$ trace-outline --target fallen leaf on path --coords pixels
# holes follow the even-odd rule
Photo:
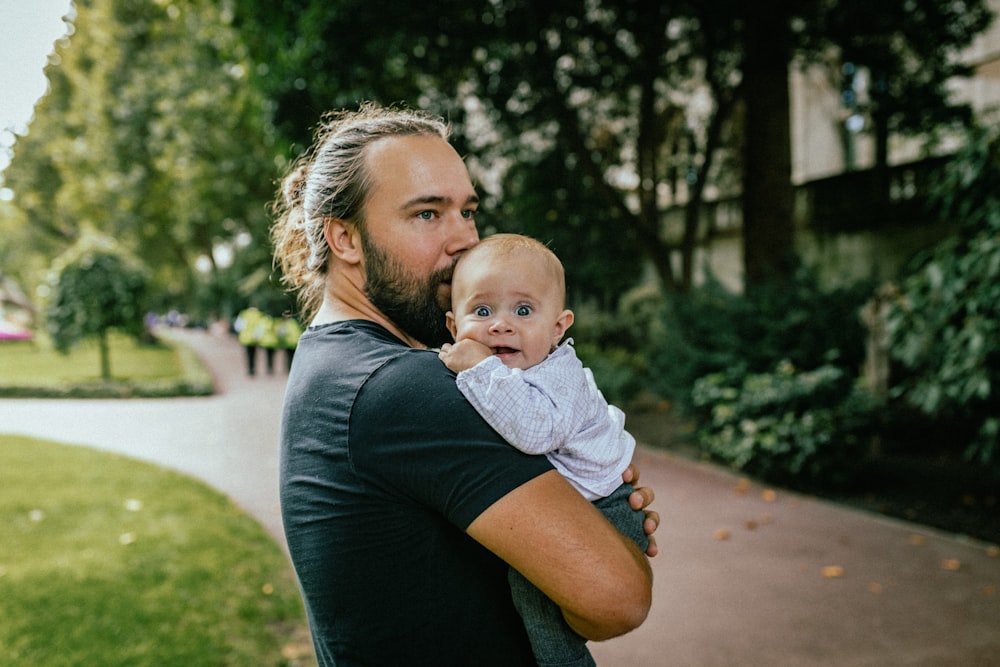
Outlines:
[[[985,585],[982,590],[983,595],[987,597],[993,597],[996,592],[995,586],[990,584],[991,585]]]
[[[744,495],[749,489],[751,485],[750,480],[743,478],[745,479],[740,479],[735,490],[737,495]]]
[[[774,502],[777,498],[777,493],[773,490],[769,489],[765,489],[761,494],[762,498],[765,502]]]
[[[744,525],[746,529],[751,531],[755,530],[758,526],[757,522],[752,520],[747,520]]]
[[[838,578],[842,577],[844,573],[843,567],[839,566],[826,566],[822,568],[822,576],[829,579]]]
[[[1000,546],[992,545],[986,549],[987,555],[994,558],[1000,557]]]
[[[876,594],[881,594],[883,591],[883,586],[879,583],[873,582],[869,584],[868,589],[871,593]]]
[[[957,559],[945,559],[941,561],[941,568],[948,571],[958,571],[961,566],[961,562]]]
[[[915,546],[922,546],[926,544],[926,540],[925,536],[917,534],[910,534],[909,541],[910,545]]]
[[[730,537],[730,531],[726,529],[717,529],[713,534],[714,539],[721,541],[726,540]]]

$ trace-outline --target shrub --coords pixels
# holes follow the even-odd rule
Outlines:
[[[823,290],[811,270],[800,268],[790,282],[777,282],[757,286],[745,295],[734,294],[713,280],[685,295],[670,295],[664,314],[665,338],[647,350],[656,391],[690,408],[690,391],[697,378],[729,369],[741,369],[753,373],[766,373],[784,358],[799,368],[813,368],[825,364],[835,365],[851,375],[861,365],[865,332],[857,313],[871,291],[869,283],[833,290]]]
[[[962,233],[943,242],[915,260],[912,271],[901,282],[897,296],[889,304],[886,323],[891,356],[907,371],[891,388],[891,396],[900,397],[932,420],[957,422],[972,426],[973,436],[963,444],[967,458],[987,464],[1000,464],[1000,263],[1000,135],[996,127],[974,132],[965,150],[945,167],[935,198],[944,215],[962,223]]]
[[[596,383],[609,402],[622,405],[634,398],[650,384],[647,354],[652,340],[660,343],[663,339],[662,324],[663,296],[658,287],[651,285],[642,285],[627,292],[622,296],[615,312],[602,311],[587,305],[574,308],[576,317],[569,334],[575,340],[577,352],[585,366],[592,370]]]
[[[582,363],[592,371],[596,383],[608,402],[621,406],[637,395],[643,388],[646,371],[645,359],[642,355],[619,347],[603,348],[587,343],[575,344],[575,348]]]
[[[857,387],[841,368],[825,364],[811,371],[800,371],[784,360],[771,373],[713,373],[698,379],[692,392],[692,403],[702,418],[698,436],[699,444],[711,456],[741,470],[770,481],[792,484],[829,487],[849,482],[857,461],[864,453],[866,442],[863,435],[869,427],[872,405],[866,393]]]

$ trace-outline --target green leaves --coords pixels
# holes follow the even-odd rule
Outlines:
[[[54,268],[51,299],[46,312],[47,327],[57,349],[64,352],[85,338],[97,338],[101,346],[102,356],[101,361],[102,379],[110,380],[110,362],[107,356],[107,335],[113,329],[138,337],[143,333],[144,300],[146,285],[145,273],[116,249],[113,242],[93,236],[89,236],[60,259]]]
[[[828,365],[801,372],[786,360],[776,366],[773,372],[744,374],[738,370],[704,376],[696,381],[692,393],[692,404],[704,418],[697,436],[702,449],[712,456],[733,466],[772,481],[787,482],[793,478],[805,483],[821,481],[828,484],[846,480],[852,467],[865,449],[862,436],[870,427],[873,404],[865,393],[854,385],[842,369]]]
[[[171,4],[154,0],[96,0],[77,4],[72,35],[59,43],[47,71],[51,90],[38,106],[27,135],[16,140],[13,162],[3,176],[25,218],[15,238],[20,245],[15,254],[24,260],[33,251],[46,257],[46,263],[77,240],[82,229],[93,229],[116,239],[147,266],[150,282],[166,304],[196,313],[200,309],[192,302],[203,284],[222,285],[222,290],[206,289],[211,301],[204,309],[218,309],[237,280],[224,274],[232,268],[243,275],[270,265],[266,203],[272,199],[277,171],[273,151],[274,135],[262,95],[249,84],[250,65],[241,37],[232,25],[231,3],[205,0]],[[238,307],[243,297],[228,296]]]
[[[963,233],[945,241],[918,259],[911,272],[902,282],[888,312],[887,323],[891,354],[908,372],[893,389],[896,396],[901,396],[928,416],[959,418],[978,425],[978,431],[966,454],[985,463],[997,462],[998,425],[995,407],[1000,396],[1000,191],[995,187],[1000,180],[1000,132],[994,127],[972,132],[967,148],[944,170],[937,198],[942,210],[962,225]]]

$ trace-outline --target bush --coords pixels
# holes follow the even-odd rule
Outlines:
[[[798,368],[813,368],[825,364],[835,365],[849,374],[855,373],[863,359],[865,332],[858,315],[860,308],[871,293],[871,285],[864,283],[836,290],[824,291],[811,271],[801,267],[790,282],[777,282],[757,286],[744,296],[729,292],[717,282],[711,281],[685,295],[670,295],[664,314],[665,342],[662,338],[655,347],[647,347],[652,379],[656,392],[690,408],[690,390],[699,377],[733,368],[755,373],[767,373],[783,358]]]
[[[602,349],[596,345],[584,343],[574,346],[582,363],[592,371],[597,385],[608,402],[621,406],[633,398],[643,389],[646,366],[644,357],[640,354],[618,347]]]
[[[831,487],[848,483],[866,447],[864,434],[869,428],[873,406],[868,396],[839,368],[827,364],[806,372],[798,371],[790,362],[782,361],[772,373],[713,373],[697,380],[692,393],[692,403],[702,419],[698,437],[701,447],[713,457],[748,473],[770,481],[796,485]]]
[[[909,275],[902,280],[896,297],[889,304],[886,323],[891,356],[907,371],[890,390],[892,396],[901,398],[931,420],[972,424],[973,437],[962,444],[967,458],[991,465],[1000,463],[1000,281],[1000,153],[1000,130],[994,128],[973,133],[967,148],[944,169],[940,190],[934,193],[944,215],[961,221],[963,233],[942,243],[916,259]]]
[[[589,306],[575,307],[576,318],[569,334],[576,342],[575,348],[583,364],[592,370],[596,383],[609,402],[620,405],[627,403],[650,385],[648,355],[650,341],[662,342],[664,334],[662,328],[663,295],[656,286],[644,285],[633,289],[623,295],[615,312],[601,311]]]

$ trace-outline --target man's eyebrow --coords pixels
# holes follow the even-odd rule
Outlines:
[[[449,204],[453,201],[449,197],[437,195],[423,195],[411,199],[405,202],[400,208],[404,210],[423,204]],[[478,195],[472,194],[465,201],[465,205],[477,204],[481,201]]]

